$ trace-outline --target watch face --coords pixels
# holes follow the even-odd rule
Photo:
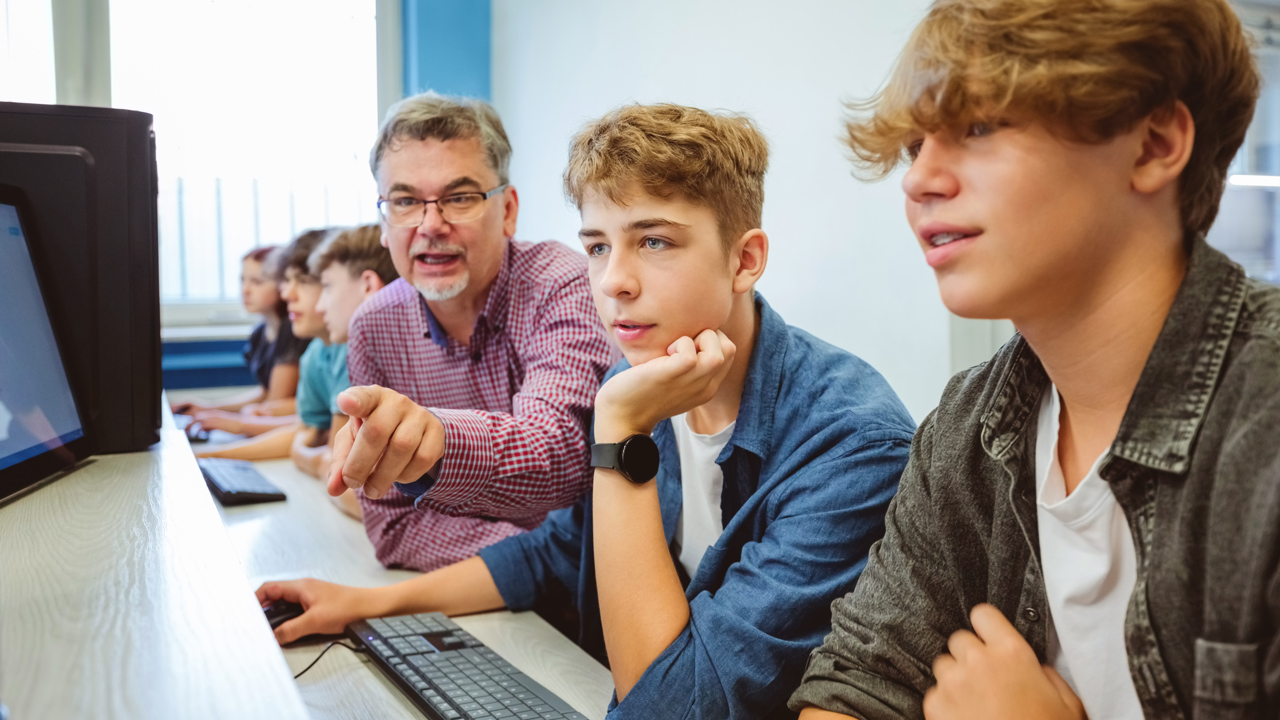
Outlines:
[[[652,479],[656,476],[659,466],[659,453],[657,445],[649,435],[633,435],[625,440],[622,444],[620,450],[619,464],[620,468],[630,481],[637,483],[645,483]]]

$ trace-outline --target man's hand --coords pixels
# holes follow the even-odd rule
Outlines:
[[[681,337],[668,347],[667,354],[633,367],[611,378],[597,393],[595,407],[595,441],[604,443],[619,442],[632,434],[649,434],[660,421],[688,411],[711,400],[731,368],[736,348],[726,335],[720,331],[704,330],[695,338]]]
[[[263,583],[255,593],[260,605],[265,606],[280,599],[301,604],[305,611],[301,616],[281,624],[273,631],[278,643],[283,645],[310,634],[337,634],[343,632],[347,624],[364,618],[381,616],[374,604],[378,596],[377,589],[349,587],[307,578],[293,581]]]
[[[1032,648],[997,608],[988,604],[979,604],[971,611],[971,622],[977,634],[959,630],[951,636],[948,643],[949,654],[940,655],[934,662],[933,671],[937,684],[926,692],[923,707],[926,720],[959,720],[964,719],[1001,720],[1021,720],[1027,718],[1050,720],[1083,720],[1086,716],[1082,703],[1054,668],[1040,665]]]
[[[349,489],[362,488],[370,499],[382,498],[396,482],[409,483],[417,481],[440,461],[444,453],[444,427],[436,416],[399,393],[377,386],[350,387],[338,396],[338,408],[351,419],[335,436],[328,478],[328,492],[335,497]]]

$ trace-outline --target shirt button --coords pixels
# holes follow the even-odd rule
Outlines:
[[[1023,610],[1023,615],[1026,620],[1030,622],[1038,622],[1040,618],[1040,614],[1034,607],[1028,607]]]

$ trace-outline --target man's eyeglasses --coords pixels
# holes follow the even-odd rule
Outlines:
[[[428,206],[434,203],[445,222],[452,224],[469,222],[477,219],[484,213],[485,201],[509,186],[504,183],[487,192],[467,192],[454,194],[428,201],[407,195],[378,201],[379,212],[391,227],[419,227],[425,219]]]

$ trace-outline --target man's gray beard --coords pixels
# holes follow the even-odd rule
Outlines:
[[[450,285],[442,287],[424,282],[413,285],[426,300],[435,302],[451,300],[461,294],[466,288],[470,281],[469,271],[464,271],[463,275]]]

